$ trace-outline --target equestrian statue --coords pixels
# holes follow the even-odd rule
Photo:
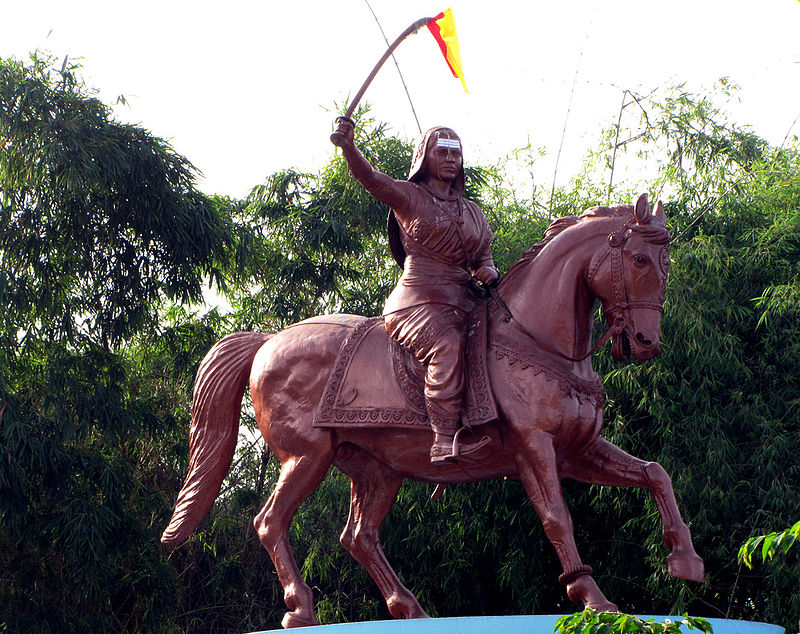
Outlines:
[[[215,343],[199,367],[193,395],[189,472],[161,542],[174,547],[186,540],[210,510],[231,464],[236,446],[243,393],[249,386],[259,431],[282,465],[277,485],[253,523],[276,568],[288,610],[281,624],[286,628],[318,624],[311,589],[303,580],[289,545],[288,528],[299,505],[317,488],[332,464],[351,479],[350,513],[339,541],[376,581],[394,618],[427,617],[415,596],[400,581],[380,548],[379,531],[405,477],[436,485],[436,496],[448,485],[503,477],[521,480],[562,565],[560,580],[572,602],[599,610],[618,610],[603,594],[576,549],[572,521],[560,487],[564,477],[592,484],[646,488],[655,498],[661,517],[669,574],[679,578],[704,582],[704,567],[679,512],[669,475],[660,465],[633,457],[602,438],[604,389],[591,363],[592,353],[611,339],[614,359],[646,361],[659,353],[660,324],[669,262],[666,217],[660,201],[652,213],[646,193],[632,205],[597,207],[554,221],[541,239],[500,280],[490,252],[492,233],[479,206],[465,198],[461,139],[449,128],[433,128],[423,135],[406,181],[395,180],[373,169],[353,143],[353,121],[340,117],[335,137],[354,176],[373,196],[389,205],[389,246],[404,272],[378,318],[342,314],[313,317],[273,334],[240,331]],[[593,345],[593,316],[598,300],[610,327]],[[475,285],[490,289],[492,299],[487,305]]]

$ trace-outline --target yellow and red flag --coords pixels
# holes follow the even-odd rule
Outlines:
[[[453,9],[449,8],[438,15],[427,25],[433,36],[437,42],[454,77],[459,78],[465,91],[469,92],[465,82],[461,65],[460,52],[452,10]]]

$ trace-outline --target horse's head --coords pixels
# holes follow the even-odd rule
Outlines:
[[[594,255],[589,266],[588,281],[593,293],[601,300],[605,317],[613,331],[612,356],[618,360],[626,360],[631,354],[636,361],[649,360],[660,352],[660,324],[669,262],[668,245],[670,235],[666,228],[666,219],[662,203],[658,202],[655,213],[651,213],[647,195],[642,194],[629,214],[620,217],[618,225],[608,236],[607,244]]]

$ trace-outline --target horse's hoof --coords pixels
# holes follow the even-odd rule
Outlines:
[[[586,605],[585,607],[593,609],[597,611],[608,612],[619,612],[618,606],[616,604],[606,601],[595,604],[591,603]]]
[[[409,593],[405,594],[395,594],[387,599],[387,606],[391,615],[395,618],[401,619],[422,618],[430,618],[425,612],[414,597]]]
[[[585,574],[578,577],[566,586],[567,594],[571,601],[577,604],[582,604],[587,608],[591,608],[600,611],[618,612],[618,607],[614,604],[608,601],[590,574]]]
[[[304,616],[300,616],[295,612],[286,612],[281,622],[282,628],[287,629],[292,628],[314,626],[319,625],[319,621],[313,616],[311,620]]]
[[[683,555],[678,555],[670,554],[667,558],[669,574],[674,577],[701,583],[705,582],[704,562],[697,554]]]

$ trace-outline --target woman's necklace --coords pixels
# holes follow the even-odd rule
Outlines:
[[[438,197],[434,196],[434,202],[438,208],[442,210],[446,216],[447,216],[458,226],[462,226],[464,222],[463,214],[460,197],[455,199],[455,201],[450,200],[440,200]],[[451,204],[455,202],[455,205]]]
[[[451,190],[446,194],[442,195],[434,191],[423,183],[419,183],[431,194],[434,203],[441,212],[458,226],[462,226],[464,222],[461,196]]]

